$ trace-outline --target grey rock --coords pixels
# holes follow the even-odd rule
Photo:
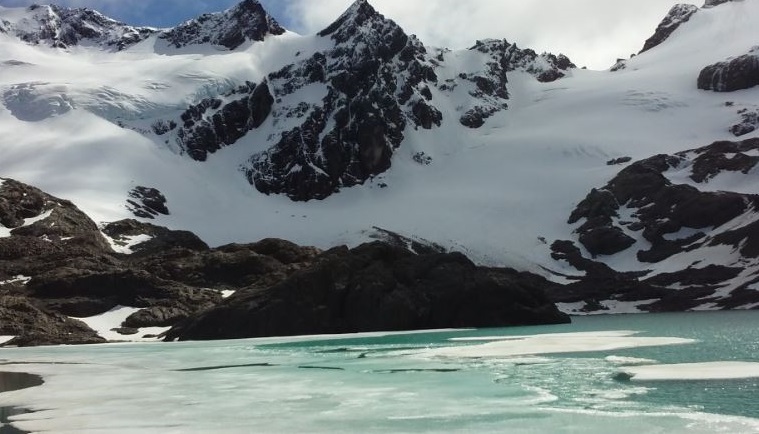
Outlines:
[[[747,89],[759,85],[759,47],[754,47],[746,54],[707,66],[701,71],[698,77],[697,84],[699,89],[716,91],[717,92],[730,92],[738,90]]]

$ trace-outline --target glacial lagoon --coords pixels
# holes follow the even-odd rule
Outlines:
[[[41,385],[0,393],[0,407],[22,409],[7,416],[15,429],[31,432],[82,433],[183,432],[285,432],[376,433],[393,432],[626,433],[757,433],[759,426],[759,311],[574,317],[571,325],[279,338],[200,342],[142,343],[1,349],[0,371],[39,374],[45,381]]]

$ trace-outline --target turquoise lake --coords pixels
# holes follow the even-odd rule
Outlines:
[[[652,433],[759,433],[759,311],[574,317],[571,325],[402,333],[259,339],[223,341],[0,349],[0,371],[36,373],[45,378],[42,386],[0,393],[0,407],[16,407],[33,411],[9,417],[15,428],[32,432],[259,432],[367,432]],[[650,367],[658,379],[645,379]],[[684,375],[692,367],[697,377]]]

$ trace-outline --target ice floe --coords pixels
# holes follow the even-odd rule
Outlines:
[[[583,352],[608,351],[629,348],[672,345],[692,343],[696,340],[676,337],[644,337],[632,336],[637,333],[633,331],[610,331],[602,332],[559,333],[527,336],[510,336],[482,344],[441,347],[424,350],[419,354],[424,356],[461,358],[504,357],[526,355]],[[487,338],[474,338],[481,341]]]
[[[714,362],[670,364],[663,364],[629,367],[622,369],[621,374],[628,376],[630,380],[639,381],[682,380],[717,380],[728,379],[759,378],[759,362],[725,361],[716,361]]]

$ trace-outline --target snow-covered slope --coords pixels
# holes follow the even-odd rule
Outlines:
[[[165,196],[169,215],[156,215],[155,223],[193,231],[213,245],[275,236],[322,247],[364,241],[376,227],[419,237],[465,252],[481,263],[515,266],[566,280],[547,271],[581,276],[573,266],[551,258],[551,242],[578,238],[567,219],[592,188],[603,187],[622,167],[605,163],[620,156],[640,161],[657,154],[673,154],[735,137],[729,130],[759,106],[759,86],[725,94],[697,89],[697,79],[703,68],[749,52],[758,42],[759,2],[734,1],[695,10],[663,38],[614,72],[578,70],[565,57],[533,52],[499,40],[473,42],[471,49],[457,51],[428,47],[360,0],[320,34],[301,36],[285,31],[254,1],[247,0],[234,8],[166,30],[135,30],[140,37],[115,48],[97,38],[79,38],[75,44],[32,43],[19,37],[18,29],[44,9],[63,17],[63,8],[0,9],[0,148],[0,176],[15,178],[72,201],[98,221],[111,221],[131,216],[126,203],[134,187],[156,188]],[[235,18],[252,12],[259,32],[227,38]],[[129,34],[128,26],[110,21],[101,34]],[[759,186],[751,169],[739,184],[748,191]],[[183,34],[180,44],[168,36]],[[741,139],[759,136],[752,130]]]

